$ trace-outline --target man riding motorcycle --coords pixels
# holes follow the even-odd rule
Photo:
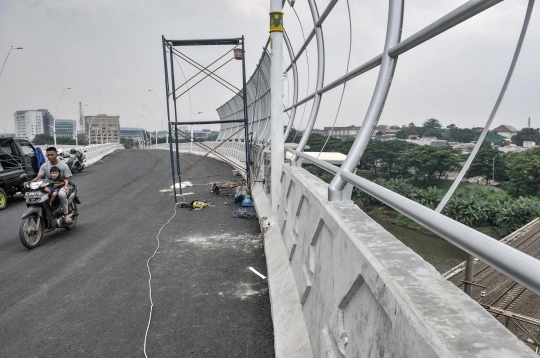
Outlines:
[[[71,181],[72,174],[67,164],[66,164],[58,159],[58,150],[54,147],[50,147],[46,149],[46,156],[48,161],[42,165],[40,169],[38,174],[34,180],[38,180],[44,178],[51,179],[50,174],[50,169],[54,166],[58,167],[60,171],[60,175],[67,180],[68,186]],[[63,187],[58,191],[58,196],[64,217],[64,222],[67,224],[71,223],[72,219],[69,217],[68,200],[68,189]],[[27,183],[24,183],[26,187]]]

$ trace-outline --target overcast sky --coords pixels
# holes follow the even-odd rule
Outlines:
[[[79,102],[83,103],[85,115],[101,113],[120,116],[121,126],[140,126],[152,130],[160,128],[164,117],[158,98],[148,89],[153,89],[165,106],[163,62],[161,36],[171,39],[218,38],[246,36],[246,53],[248,78],[254,70],[268,36],[268,20],[269,0],[190,1],[178,0],[0,0],[0,62],[4,61],[11,45],[25,48],[11,51],[0,79],[0,132],[14,132],[13,114],[16,110],[46,108],[53,112],[64,87],[68,87],[59,103],[56,119],[78,119]],[[413,122],[419,125],[427,118],[438,118],[444,126],[453,123],[462,127],[483,126],[491,111],[503,82],[515,48],[527,4],[526,0],[506,0],[463,24],[400,56],[391,90],[380,123],[401,125]],[[540,17],[535,9],[518,66],[493,126],[507,124],[520,128],[527,126],[527,118],[531,117],[533,127],[540,127],[540,102],[539,97]],[[352,23],[352,42],[350,70],[382,52],[386,27],[387,2],[378,0],[350,0]],[[340,0],[323,26],[327,63],[325,84],[345,73],[349,49],[349,24],[346,0]],[[191,106],[187,94],[179,99],[179,120],[189,120],[191,112],[204,112],[196,117],[201,120],[218,120],[216,109],[234,94],[209,78],[191,90]],[[364,117],[378,73],[377,68],[348,83],[336,126],[360,125]],[[411,0],[406,2],[403,35],[404,39],[463,3],[456,0]],[[300,79],[300,98],[313,91],[316,80],[316,44],[314,40],[307,50],[310,78],[305,56],[299,61]],[[330,126],[334,121],[341,91],[340,87],[324,95],[316,128]],[[178,48],[205,66],[224,53],[228,46]],[[285,26],[296,50],[301,45],[302,35],[299,22],[287,4],[285,10]],[[239,88],[241,84],[240,61],[233,61],[217,72]],[[306,0],[297,0],[295,6],[307,36],[313,26]],[[303,128],[312,107],[308,102],[302,124],[303,107],[299,108],[295,126]],[[284,81],[286,103],[292,99],[292,75]],[[195,69],[184,62],[179,62],[187,78],[195,74]],[[184,79],[175,64],[177,86]],[[321,13],[329,0],[319,0],[317,4]],[[290,63],[286,50],[285,64]]]

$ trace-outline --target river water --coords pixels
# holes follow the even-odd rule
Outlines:
[[[466,260],[466,253],[462,250],[451,244],[442,238],[426,235],[419,232],[376,219],[373,219],[378,223],[386,230],[423,258],[426,261],[432,265],[441,273],[443,273],[462,262]]]

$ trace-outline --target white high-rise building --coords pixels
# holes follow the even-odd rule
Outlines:
[[[16,137],[26,139],[35,137],[38,134],[44,134],[44,120],[42,111],[36,110],[25,110],[23,111],[17,111],[14,113],[15,129]]]

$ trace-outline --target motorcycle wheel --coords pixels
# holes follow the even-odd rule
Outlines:
[[[0,211],[5,209],[7,206],[7,196],[4,190],[0,188]]]
[[[38,214],[32,214],[32,215],[25,217],[22,221],[20,225],[20,229],[19,233],[22,244],[29,249],[34,248],[39,245],[41,239],[43,234],[43,222],[39,218]],[[40,223],[38,228],[37,224],[39,219]]]
[[[72,218],[72,222],[68,225],[64,226],[66,230],[70,230],[74,228],[77,222],[78,215],[74,215]],[[76,204],[73,201],[70,205],[69,203],[69,212],[75,214],[77,214],[78,213]]]

